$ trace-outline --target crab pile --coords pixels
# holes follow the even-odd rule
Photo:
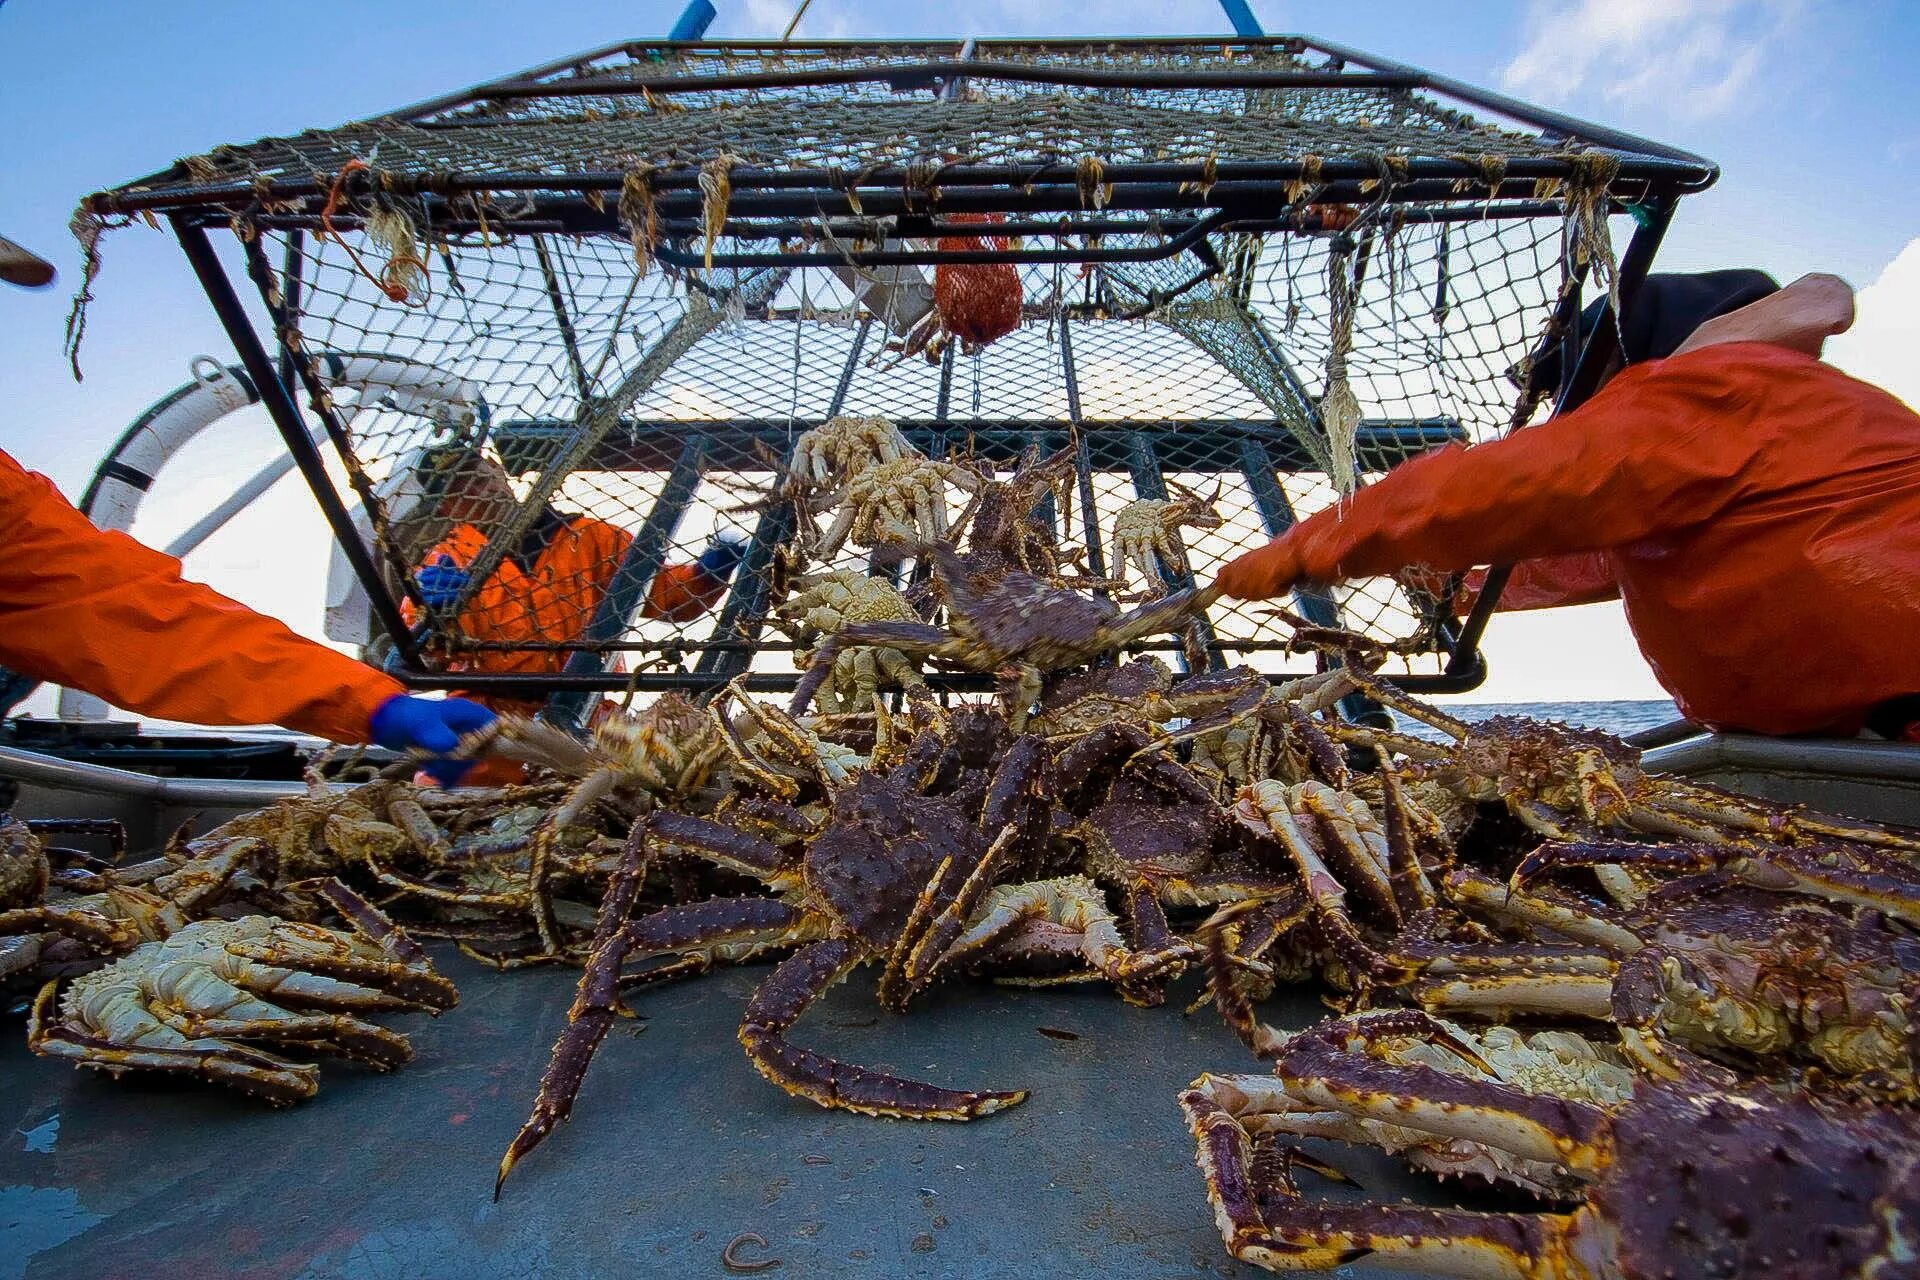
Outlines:
[[[1646,772],[1627,744],[1597,732],[1509,717],[1464,723],[1377,680],[1356,637],[1313,632],[1340,657],[1320,675],[1279,685],[1244,667],[1178,678],[1162,660],[1119,652],[1200,616],[1205,592],[1158,592],[1129,610],[1083,589],[1031,510],[1063,472],[1036,454],[1007,478],[982,479],[971,512],[909,548],[929,572],[914,588],[840,569],[793,576],[775,617],[812,649],[789,706],[754,699],[738,681],[702,704],[673,693],[577,735],[507,716],[463,746],[532,765],[528,784],[442,793],[387,775],[347,788],[312,778],[307,794],[175,841],[146,863],[56,847],[57,838],[111,839],[96,827],[0,822],[0,975],[39,989],[30,1029],[36,1050],[101,1068],[185,1071],[285,1102],[310,1094],[316,1077],[288,1051],[397,1065],[406,1043],[363,1015],[453,1002],[412,936],[445,939],[497,967],[578,965],[578,990],[527,1120],[500,1161],[498,1186],[564,1119],[626,992],[736,964],[777,960],[743,1008],[738,1038],[752,1067],[781,1090],[819,1105],[889,1118],[966,1121],[1020,1104],[1024,1089],[920,1081],[826,1056],[795,1033],[810,1003],[863,968],[882,1007],[904,1013],[942,979],[966,975],[1014,985],[1092,983],[1138,1005],[1162,1005],[1177,982],[1216,1010],[1271,1072],[1203,1075],[1180,1099],[1224,1240],[1236,1258],[1283,1271],[1330,1268],[1361,1257],[1440,1274],[1595,1277],[1677,1274],[1909,1275],[1916,1204],[1906,1184],[1920,1145],[1920,833],[1781,806]],[[1493,1182],[1549,1202],[1544,1213],[1482,1214],[1307,1199],[1299,1174],[1345,1175],[1294,1144],[1311,1139],[1375,1145],[1433,1173]],[[906,459],[892,437],[864,428],[808,445],[807,477],[826,485]],[[1294,1034],[1264,1024],[1258,1003],[1282,983],[1315,983],[1341,1016]],[[997,698],[942,704],[921,674],[929,664],[995,675]],[[1357,691],[1430,728],[1425,736],[1344,721],[1338,703]],[[1806,1206],[1803,1222],[1762,1223],[1752,1185]],[[1134,569],[1170,558],[1145,532],[1123,559]],[[1654,1213],[1628,1191],[1663,1187]]]

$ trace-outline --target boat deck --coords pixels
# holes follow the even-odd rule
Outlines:
[[[393,1020],[414,1038],[416,1061],[390,1077],[330,1064],[316,1100],[280,1111],[195,1082],[109,1077],[28,1054],[16,1019],[5,1022],[0,1051],[0,1280],[227,1274],[260,1278],[726,1275],[721,1253],[744,1232],[765,1237],[766,1247],[738,1246],[738,1262],[780,1260],[768,1276],[987,1277],[1090,1274],[1110,1278],[1264,1274],[1229,1261],[1216,1232],[1174,1093],[1201,1071],[1257,1068],[1213,1013],[1180,1016],[1191,978],[1161,1010],[1131,1009],[1096,985],[1038,991],[949,983],[906,1018],[879,1010],[866,973],[831,992],[796,1029],[802,1043],[947,1085],[1031,1088],[1026,1104],[970,1124],[888,1122],[822,1109],[785,1095],[753,1072],[733,1036],[742,1005],[767,968],[740,968],[637,996],[643,1020],[616,1025],[582,1091],[573,1121],[520,1165],[498,1205],[490,1197],[495,1162],[525,1115],[572,990],[571,976],[548,970],[494,974],[441,947],[436,960],[461,985],[462,1005],[444,1016]],[[1375,1152],[1322,1150],[1357,1176],[1370,1197],[1435,1194]],[[1265,1007],[1275,1023],[1302,1025],[1325,1012],[1304,990]],[[1309,1185],[1309,1195],[1354,1196],[1354,1189]]]

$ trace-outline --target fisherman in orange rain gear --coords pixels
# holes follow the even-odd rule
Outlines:
[[[1444,448],[1417,459],[1224,568],[1216,585],[1238,599],[1273,598],[1300,582],[1326,583],[1417,568],[1430,574],[1519,561],[1513,601],[1527,608],[1620,597],[1643,654],[1686,715],[1709,726],[1778,735],[1821,734],[1920,738],[1920,415],[1894,397],[1821,363],[1824,339],[1852,325],[1852,290],[1835,276],[1813,275],[1743,306],[1749,281],[1701,290],[1698,277],[1650,277],[1621,331],[1627,365],[1584,405],[1494,443]]]
[[[228,725],[272,723],[344,743],[376,742],[392,748],[451,753],[459,735],[481,728],[494,718],[485,708],[460,699],[432,700],[407,696],[397,681],[183,576],[180,562],[117,532],[101,532],[61,496],[50,481],[0,451],[0,662],[23,675],[82,690],[134,712],[192,723]],[[426,767],[449,786],[468,769],[463,761],[440,761]]]
[[[580,637],[591,621],[632,539],[614,525],[582,515],[567,515],[547,505],[486,581],[471,591],[453,624],[463,638],[525,648],[489,648],[463,654],[450,665],[451,670],[495,673],[544,674],[562,671],[569,655],[561,646]],[[426,476],[430,492],[439,487],[438,514],[453,526],[425,555],[415,578],[425,605],[433,609],[450,608],[469,587],[471,566],[496,533],[500,520],[519,506],[503,467],[482,455],[468,452]],[[466,695],[497,710],[531,714],[539,709],[541,700],[474,692]],[[410,600],[403,605],[403,615],[410,624],[417,619]]]

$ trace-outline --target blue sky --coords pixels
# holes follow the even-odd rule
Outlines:
[[[264,0],[207,0],[172,7],[115,0],[0,0],[0,232],[54,259],[63,276],[54,290],[0,294],[0,445],[77,494],[105,447],[143,407],[184,380],[193,355],[232,356],[169,237],[139,228],[109,236],[77,387],[60,356],[62,324],[78,269],[66,222],[80,194],[143,174],[212,145],[338,123],[620,38],[665,32],[679,3],[334,0],[322,7]],[[1661,261],[1671,269],[1754,264],[1786,279],[1818,267],[1870,284],[1920,231],[1912,200],[1920,185],[1920,120],[1911,80],[1920,55],[1920,5],[1884,0],[1495,0],[1482,3],[1313,3],[1254,0],[1266,29],[1319,34],[1685,146],[1720,161],[1726,173],[1716,190],[1685,203]],[[1099,6],[983,0],[964,6],[813,1],[802,34],[886,35],[1226,33],[1228,24],[1212,0],[1118,0]],[[215,541],[191,569],[306,628],[319,616],[289,593],[287,582],[312,583],[324,553],[317,516],[286,501]],[[181,465],[176,513],[154,512],[137,531],[160,543],[236,468],[265,457],[275,444],[261,422],[244,423]],[[713,35],[777,36],[794,0],[719,0]],[[1625,633],[1609,614],[1585,628],[1614,688],[1650,689],[1619,651]]]

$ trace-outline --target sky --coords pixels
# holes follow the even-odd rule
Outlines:
[[[59,350],[78,258],[66,225],[78,198],[223,143],[337,124],[623,38],[665,33],[680,4],[481,0],[336,0],[322,7],[264,0],[203,0],[185,7],[116,0],[0,0],[0,232],[54,260],[63,278],[49,291],[0,291],[0,445],[77,497],[106,448],[146,406],[186,380],[195,355],[234,356],[168,235],[138,227],[108,236],[76,384]],[[1718,161],[1725,172],[1714,190],[1684,201],[1658,261],[1667,270],[1757,265],[1784,282],[1812,269],[1835,271],[1862,288],[1857,331],[1829,349],[1835,362],[1920,404],[1919,325],[1911,303],[1920,284],[1920,222],[1911,200],[1920,180],[1920,119],[1910,74],[1920,55],[1920,5],[1891,0],[1511,0],[1356,4],[1254,0],[1267,31],[1316,34],[1690,149]],[[1228,23],[1212,0],[1115,0],[1100,6],[982,0],[964,7],[813,0],[801,36],[1113,35],[1227,33]],[[1473,697],[1490,701],[1659,697],[1616,605],[1499,618],[1487,641],[1493,675]],[[329,535],[294,478],[188,558],[188,572],[317,636]],[[235,414],[170,465],[134,532],[162,546],[280,448],[263,414]],[[791,0],[720,0],[711,36],[777,36],[794,11]]]

